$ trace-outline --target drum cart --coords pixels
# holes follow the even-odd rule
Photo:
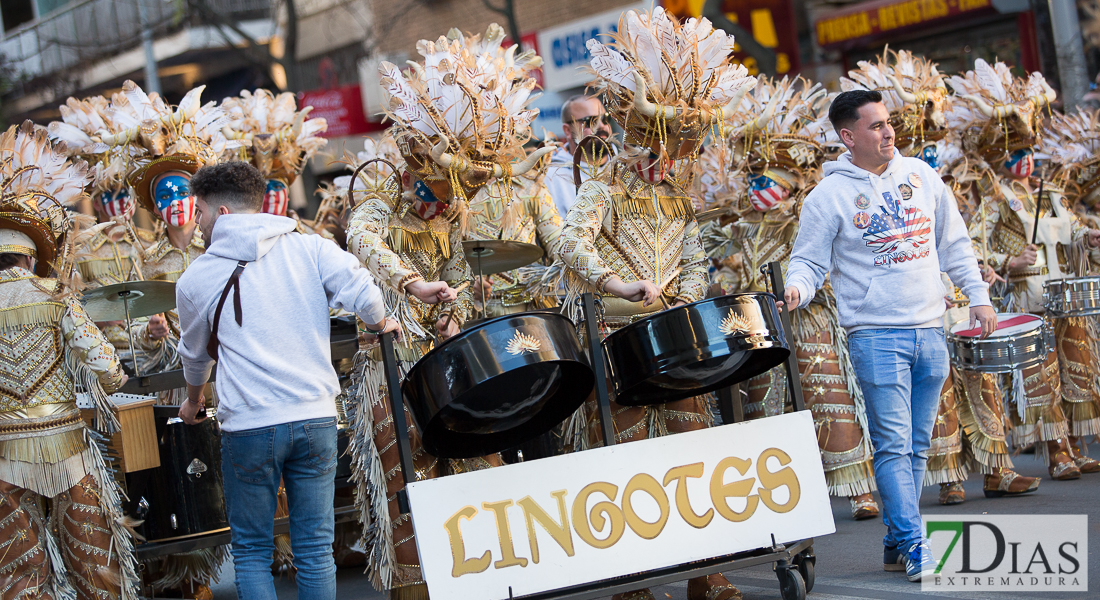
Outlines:
[[[816,559],[812,538],[792,541],[776,540],[773,534],[771,546],[767,547],[590,583],[519,597],[510,596],[508,600],[585,600],[605,597],[646,587],[662,585],[706,575],[771,563],[778,579],[783,600],[804,600],[814,584]],[[408,474],[415,473],[392,334],[384,334],[380,339],[402,473],[406,484],[412,483]],[[791,402],[795,411],[806,410],[802,392],[789,313],[785,309],[781,314],[781,321],[787,343],[791,351],[785,365]],[[603,442],[608,446],[615,443],[604,360],[592,360],[596,378],[596,396],[601,416]],[[724,424],[744,421],[740,387],[736,384],[718,392],[720,413]],[[774,295],[781,299],[785,288],[780,263],[774,262],[761,269],[769,278]],[[591,358],[604,356],[597,326],[586,326],[586,341]],[[597,324],[596,302],[590,292],[582,298],[584,323]],[[404,489],[398,493],[399,507],[403,514],[410,511],[407,493]]]

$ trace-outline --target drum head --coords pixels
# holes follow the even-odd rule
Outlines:
[[[1006,337],[1023,333],[1041,328],[1044,322],[1043,318],[1035,315],[1024,313],[997,313],[998,322],[997,329],[990,336],[990,338]],[[979,337],[981,333],[981,326],[970,327],[969,319],[964,319],[950,326],[950,332],[953,336],[965,338]]]
[[[646,405],[670,402],[710,392],[755,377],[782,363],[790,355],[773,295],[763,293],[731,294],[662,311],[616,331],[603,342],[611,370],[616,402],[627,406]]]
[[[409,372],[402,389],[426,450],[433,455],[446,458],[471,458],[499,452],[545,433],[573,413],[591,393],[596,379],[571,322],[563,316],[550,313],[519,313],[485,321],[444,342],[423,357]]]

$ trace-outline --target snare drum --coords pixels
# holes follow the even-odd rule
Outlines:
[[[1044,281],[1043,286],[1043,304],[1050,316],[1055,318],[1087,316],[1100,314],[1100,277],[1096,276],[1071,278]]]
[[[1054,347],[1053,332],[1041,317],[1022,313],[999,313],[997,331],[985,339],[980,339],[981,326],[971,328],[968,320],[959,321],[952,326],[948,335],[949,347],[952,363],[959,368],[979,372],[1005,373],[1039,364],[1045,359],[1049,349]]]

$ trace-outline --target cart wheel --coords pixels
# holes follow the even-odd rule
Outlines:
[[[809,593],[813,588],[815,580],[815,564],[813,560],[803,560],[798,565],[798,570],[804,582],[806,593]]]
[[[776,572],[780,583],[780,590],[783,600],[806,600],[807,588],[799,569],[792,566],[784,568],[777,568]]]
[[[807,594],[813,590],[815,579],[815,571],[816,557],[812,552],[812,547],[802,552],[794,557],[794,561],[805,583]]]

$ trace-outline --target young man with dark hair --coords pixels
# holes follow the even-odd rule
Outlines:
[[[285,483],[290,513],[290,533],[300,599],[329,600],[335,599],[335,567],[332,554],[334,531],[334,477],[337,458],[336,396],[341,390],[331,362],[329,339],[329,306],[358,314],[372,333],[399,330],[396,321],[387,318],[381,292],[358,260],[321,236],[298,234],[294,219],[260,212],[267,182],[256,168],[242,161],[201,168],[190,181],[197,203],[197,218],[208,248],[179,279],[176,293],[182,331],[180,349],[189,395],[180,409],[180,418],[189,423],[200,422],[206,384],[215,359],[219,362],[217,385],[222,441],[222,466],[238,596],[243,599],[275,600],[271,568],[276,497],[281,477]]]
[[[884,569],[906,571],[909,581],[917,581],[934,570],[935,560],[920,527],[919,500],[940,392],[950,370],[942,320],[945,308],[941,270],[970,298],[971,326],[980,322],[983,338],[996,330],[996,317],[965,226],[952,193],[932,168],[917,158],[904,158],[894,147],[894,134],[880,92],[863,90],[841,93],[833,102],[828,117],[849,152],[824,165],[824,177],[803,203],[799,230],[788,269],[785,305],[805,309],[828,274],[836,297],[840,324],[848,333],[850,357],[865,400],[874,457],[875,478],[883,503],[883,518],[888,530],[884,540]]]

